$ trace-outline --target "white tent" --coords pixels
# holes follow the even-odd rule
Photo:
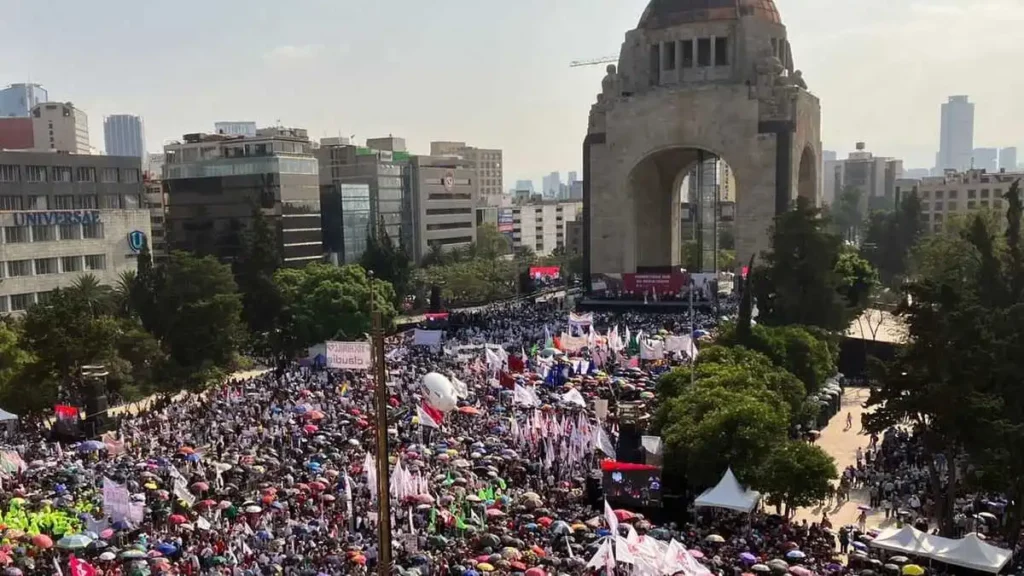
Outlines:
[[[924,538],[927,535],[908,524],[899,529],[895,528],[883,531],[876,536],[870,543],[871,545],[885,550],[899,552],[916,555],[924,554],[930,551],[931,546],[927,544]]]
[[[999,548],[986,543],[976,533],[971,533],[960,540],[958,545],[937,555],[936,559],[949,564],[992,573],[998,573],[1009,560],[1012,554],[1010,550]]]
[[[0,408],[0,422],[4,422],[17,421],[19,417],[12,413],[6,411]]]
[[[719,508],[742,512],[749,512],[756,506],[760,499],[760,493],[752,490],[747,490],[740,485],[730,468],[725,473],[720,481],[716,486],[705,491],[694,502],[695,507],[706,507]]]
[[[984,542],[977,534],[970,534],[959,540],[926,534],[908,525],[898,529],[892,529],[882,532],[870,544],[886,550],[924,557],[949,564],[987,572],[998,573],[1009,560],[1011,556],[1011,551],[993,546]]]

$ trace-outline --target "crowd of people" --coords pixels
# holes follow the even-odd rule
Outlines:
[[[231,380],[206,392],[119,417],[107,437],[74,445],[53,443],[45,430],[26,426],[9,439],[0,458],[0,562],[8,574],[158,574],[308,575],[363,574],[374,570],[379,558],[377,531],[388,528],[392,534],[394,571],[408,576],[475,576],[489,572],[533,576],[601,573],[604,566],[588,565],[606,541],[614,521],[626,538],[678,544],[701,563],[683,571],[689,576],[712,572],[732,576],[762,571],[839,574],[849,570],[837,555],[837,532],[824,524],[797,523],[759,511],[745,517],[725,513],[659,527],[628,510],[614,510],[612,520],[587,492],[587,482],[614,443],[615,405],[622,399],[652,399],[656,373],[667,364],[630,367],[613,355],[600,361],[583,351],[579,360],[558,365],[559,379],[549,378],[553,368],[529,352],[567,328],[566,312],[554,305],[518,303],[450,316],[442,348],[411,346],[401,334],[388,343],[388,405],[392,519],[378,518],[373,388],[368,375],[299,365],[244,380]],[[712,330],[718,319],[703,311],[691,327],[688,315],[594,315],[594,327],[602,334],[616,326],[649,333],[682,334]],[[457,407],[434,426],[423,409],[423,377],[431,371],[447,375],[463,387]],[[868,453],[862,466],[878,466],[879,475],[853,472],[858,481],[888,485],[887,472],[915,464],[900,455],[908,439],[898,435]],[[488,364],[486,344],[499,344],[505,357],[527,353],[520,370],[510,370],[509,360],[497,372]],[[893,481],[893,497],[915,494],[918,487]],[[609,411],[603,422],[595,418],[595,398],[607,400]]]

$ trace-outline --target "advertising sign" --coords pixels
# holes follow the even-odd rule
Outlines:
[[[498,211],[498,218],[497,223],[498,231],[504,233],[512,233],[514,229],[514,218],[512,208],[500,208]]]
[[[688,281],[687,274],[682,272],[665,273],[623,274],[623,287],[628,292],[641,293],[653,290],[660,293],[677,293],[686,286]]]
[[[536,279],[557,279],[560,275],[560,268],[557,266],[547,266],[545,267],[531,267],[529,271],[530,277]]]
[[[20,226],[78,224],[88,224],[99,223],[101,220],[101,213],[97,210],[72,210],[68,211],[48,211],[18,212],[14,213],[14,226]]]
[[[368,370],[372,367],[371,352],[370,342],[349,342],[327,341],[326,348],[327,368],[350,370]]]

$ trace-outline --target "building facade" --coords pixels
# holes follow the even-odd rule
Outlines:
[[[151,235],[150,214],[144,206],[140,161],[136,158],[89,155],[64,155],[36,152],[0,152],[0,310],[0,314],[22,312],[35,303],[44,303],[52,290],[70,285],[81,275],[90,274],[106,285],[114,285],[122,272],[136,269],[138,252]]]
[[[304,129],[274,127],[259,129],[255,137],[196,134],[186,134],[181,141],[164,146],[165,162],[162,175],[166,204],[166,235],[169,249],[215,256],[228,263],[238,256],[243,231],[250,225],[255,210],[260,210],[276,230],[284,266],[297,267],[325,259],[322,237],[318,163],[312,152],[312,145]]]
[[[938,152],[936,167],[942,170],[952,169],[959,171],[967,171],[972,167],[971,159],[974,148],[974,125],[975,105],[969,101],[969,97],[965,95],[949,96],[948,102],[941,105],[940,147]]]
[[[1001,149],[999,153],[999,168],[1007,172],[1015,172],[1018,168],[1017,151],[1017,147],[1007,147]]]
[[[31,113],[33,130],[34,150],[44,150],[76,154],[90,154],[91,149],[88,122],[88,118],[85,112],[74,107],[72,103],[66,103],[44,102],[33,107]]]
[[[546,199],[556,199],[559,193],[561,184],[560,173],[558,172],[552,172],[542,178],[542,190],[541,192]]]
[[[24,83],[10,85],[0,91],[0,117],[29,117],[32,109],[38,104],[49,101],[47,90],[38,84]]]
[[[837,200],[844,189],[854,188],[860,191],[861,213],[866,216],[873,209],[889,209],[895,206],[895,181],[903,176],[903,160],[885,157],[877,157],[867,151],[864,142],[857,142],[855,152],[849,153],[848,158],[824,163],[824,178],[825,186],[823,198],[825,203],[831,205]]]
[[[430,156],[456,156],[466,161],[468,167],[476,172],[474,181],[477,188],[476,199],[477,205],[496,207],[501,206],[504,192],[503,175],[503,151],[499,149],[486,149],[469,146],[464,142],[431,142]]]
[[[355,264],[359,262],[367,247],[367,238],[373,222],[372,218],[370,185],[361,183],[341,183],[321,187],[322,216],[324,244],[331,261],[337,265]]]
[[[214,132],[221,135],[234,136],[255,137],[257,134],[257,126],[256,122],[248,121],[226,121],[224,122],[216,122],[214,126]]]
[[[409,170],[412,201],[413,238],[411,256],[417,263],[435,246],[448,250],[467,246],[476,241],[476,196],[478,188],[474,180],[478,171],[465,160],[455,156],[415,156],[410,159]]]
[[[999,150],[996,148],[975,148],[972,155],[972,160],[970,169],[983,170],[989,173],[994,173],[998,171],[998,160]]]
[[[32,121],[32,117],[0,117],[0,150],[26,150],[34,148],[34,138]]]
[[[543,201],[512,206],[513,222],[513,232],[512,239],[514,248],[529,248],[539,256],[549,255],[557,248],[566,249],[567,241],[567,225],[581,217],[583,210],[583,202],[563,201]]]
[[[144,196],[145,208],[149,210],[151,233],[149,237],[149,245],[154,262],[163,262],[168,258],[170,251],[167,244],[166,225],[166,204],[165,193],[162,181],[159,177],[155,178],[144,173]]]
[[[902,181],[901,194],[905,190],[912,190],[915,185],[921,202],[921,209],[925,224],[925,229],[934,232],[941,231],[945,225],[952,217],[987,210],[993,211],[1000,222],[1004,221],[1004,212],[1008,204],[1002,197],[1009,189],[1013,182],[1023,177],[1022,173],[990,173],[980,170],[969,170],[965,172],[950,171],[940,177],[929,177],[916,181]]]
[[[104,117],[104,131],[105,153],[112,156],[129,156],[138,157],[145,160],[147,156],[145,147],[144,128],[141,117],[127,114],[121,114]]]
[[[360,184],[368,187],[370,196],[370,219],[373,224],[368,231],[365,227],[353,233],[365,236],[368,232],[375,235],[379,232],[379,224],[383,221],[384,229],[395,245],[410,247],[414,240],[412,203],[408,167],[410,157],[407,152],[382,150],[348,144],[333,145],[321,140],[321,147],[314,152],[320,167],[319,181],[322,195],[340,195],[343,184]]]

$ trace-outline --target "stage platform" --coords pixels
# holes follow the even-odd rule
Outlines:
[[[652,301],[612,300],[588,298],[584,298],[576,302],[577,308],[583,311],[614,312],[621,313],[631,312],[638,313],[676,314],[688,313],[691,304],[687,301],[662,301],[656,302]],[[714,310],[714,303],[706,301],[694,301],[694,310],[709,311]]]

